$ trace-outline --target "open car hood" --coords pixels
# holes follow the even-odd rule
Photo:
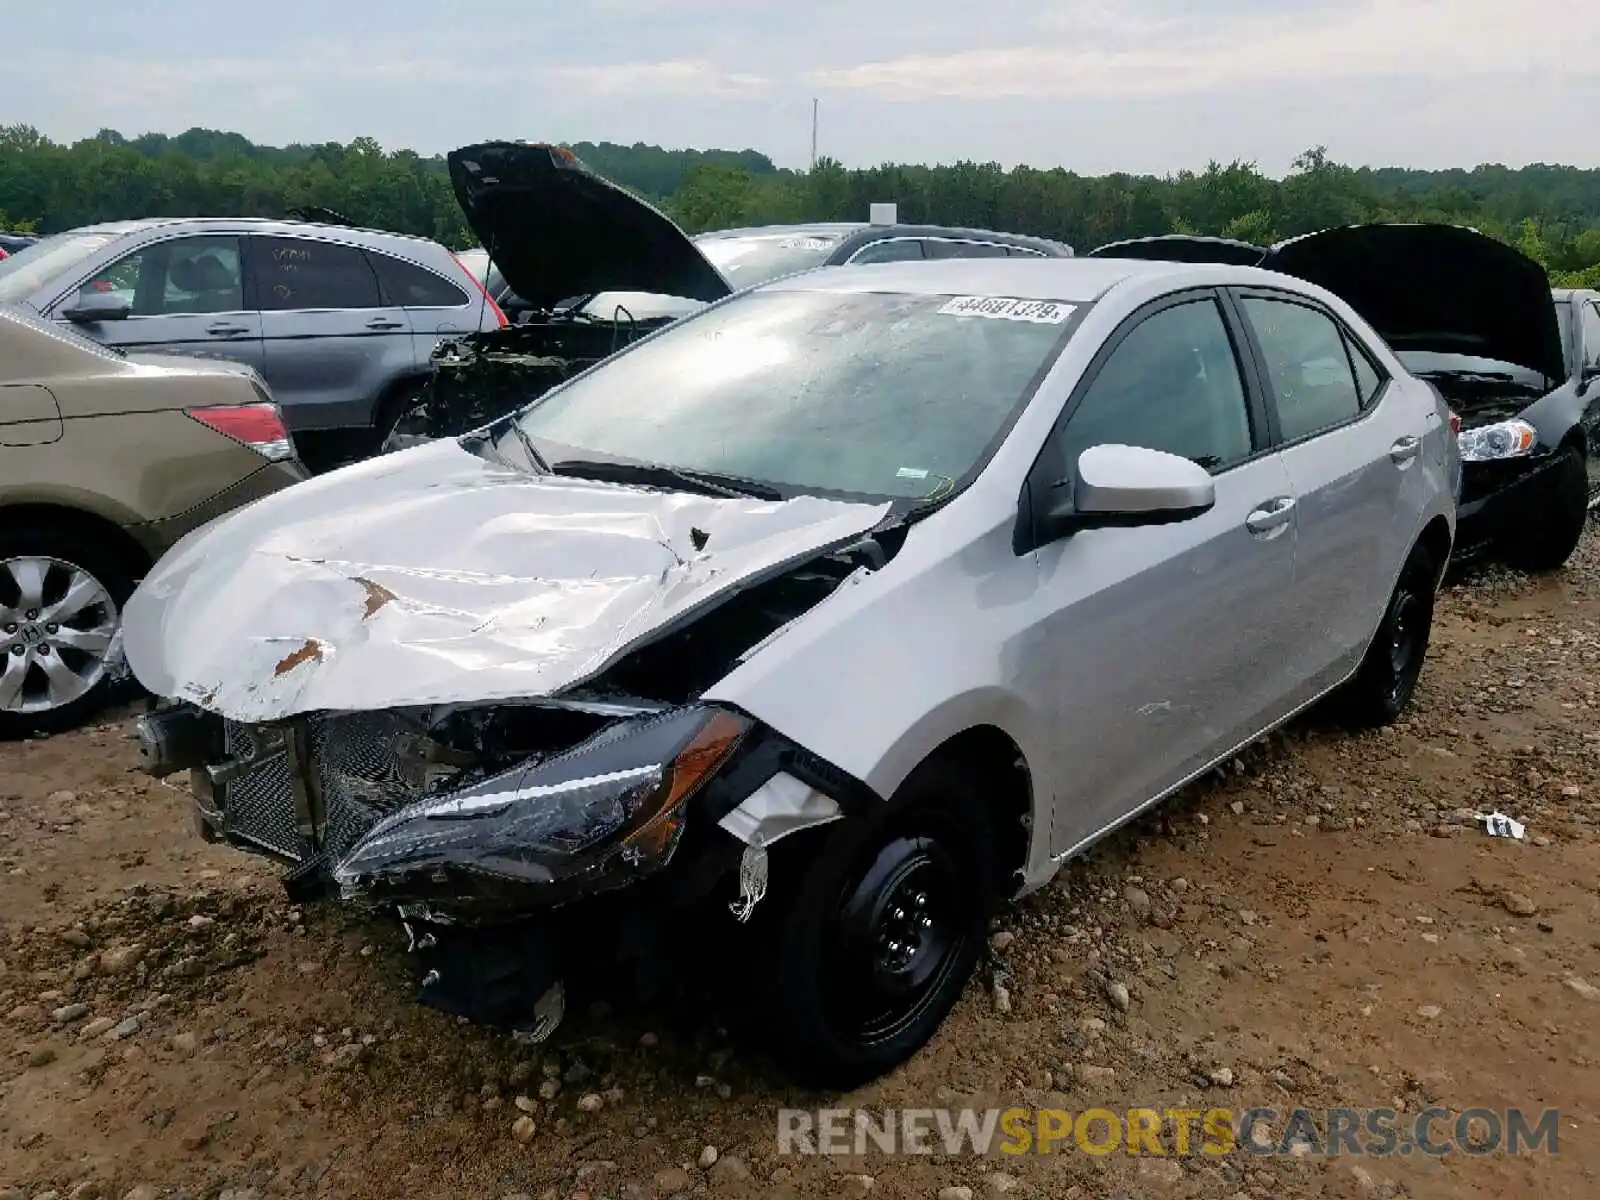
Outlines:
[[[462,147],[446,156],[451,183],[470,226],[513,292],[532,307],[549,309],[562,299],[606,291],[640,291],[711,302],[729,294],[732,288],[667,215],[590,170],[567,149],[550,145],[500,141]]]
[[[1089,256],[1255,265],[1313,283],[1343,298],[1397,351],[1414,350],[1466,355],[1518,365],[1539,373],[1552,382],[1566,377],[1559,325],[1545,269],[1519,251],[1474,230],[1449,224],[1391,224],[1352,225],[1300,236],[1266,248],[1228,239],[1175,235],[1108,244],[1091,251]]]
[[[1125,240],[1106,244],[1089,251],[1084,257],[1132,259],[1257,266],[1268,251],[1262,246],[1232,239],[1182,234],[1172,234]]]
[[[711,497],[524,472],[469,452],[451,439],[374,459],[284,490],[202,527],[176,545],[147,576],[124,610],[127,661],[140,682],[156,695],[184,699],[240,722],[273,721],[312,711],[350,711],[547,697],[591,679],[629,651],[705,615],[723,599],[802,562],[852,542],[878,523],[890,507],[803,496],[781,501]]]

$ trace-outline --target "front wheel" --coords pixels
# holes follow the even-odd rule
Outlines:
[[[1534,515],[1531,528],[1501,544],[1502,556],[1509,566],[1532,573],[1545,572],[1560,568],[1573,553],[1581,539],[1588,513],[1588,486],[1586,462],[1583,452],[1576,447],[1568,446],[1560,452],[1557,461],[1547,468],[1550,484],[1546,509]]]
[[[879,1076],[907,1059],[929,1040],[957,1002],[983,951],[988,919],[998,898],[996,838],[983,792],[952,763],[929,762],[915,772],[880,811],[844,819],[806,844],[775,849],[775,883],[783,883],[778,868],[804,873],[772,909],[760,934],[765,962],[759,972],[760,1006],[752,1015],[775,1054],[805,1083],[847,1089]]]
[[[1354,678],[1347,684],[1343,699],[1346,713],[1355,724],[1372,728],[1395,721],[1412,699],[1423,666],[1430,638],[1435,597],[1439,579],[1439,566],[1421,545],[1414,548],[1403,569],[1378,629]]]

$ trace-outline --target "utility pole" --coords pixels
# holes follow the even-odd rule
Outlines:
[[[819,98],[813,97],[813,113],[811,143],[810,167],[813,172],[816,166],[818,147],[818,120]]]

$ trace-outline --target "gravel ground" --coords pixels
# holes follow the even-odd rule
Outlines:
[[[414,1006],[396,930],[285,903],[270,865],[193,838],[184,797],[137,774],[126,716],[73,735],[0,747],[0,1200],[89,1198],[441,1197],[630,1200],[670,1196],[1033,1197],[1599,1196],[1600,1017],[1600,538],[1593,531],[1568,569],[1545,580],[1481,571],[1443,594],[1418,704],[1395,728],[1355,737],[1312,715],[1112,840],[1000,920],[991,962],[932,1045],[894,1075],[847,1097],[795,1094],[697,1008],[583,1010],[537,1051]],[[1559,1154],[1368,1158],[1048,1155],[799,1157],[777,1154],[776,1108],[1016,1106],[1068,1108],[1369,1106],[1562,1108]],[[1527,824],[1524,841],[1485,837],[1472,814],[1497,808]]]

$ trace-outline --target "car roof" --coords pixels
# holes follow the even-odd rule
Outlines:
[[[983,239],[1018,245],[1064,249],[1064,244],[1045,238],[1012,232],[930,224],[895,223],[891,224],[874,224],[866,222],[818,222],[784,225],[774,225],[709,231],[694,236],[692,240],[697,242],[750,237],[798,237],[828,235],[837,236],[840,241],[886,237],[957,237]]]
[[[70,234],[95,234],[124,236],[156,229],[168,229],[177,232],[223,229],[266,235],[292,235],[314,232],[353,241],[397,240],[433,245],[433,239],[398,232],[335,224],[259,217],[164,217],[101,223],[61,231]]]
[[[1119,284],[1132,279],[1146,280],[1170,277],[1177,283],[1211,287],[1229,283],[1266,283],[1306,292],[1309,287],[1287,277],[1253,268],[1162,261],[1071,258],[1026,259],[1010,258],[971,258],[818,268],[762,285],[754,290],[865,292],[870,291],[935,295],[991,295],[1085,303],[1095,301]]]

